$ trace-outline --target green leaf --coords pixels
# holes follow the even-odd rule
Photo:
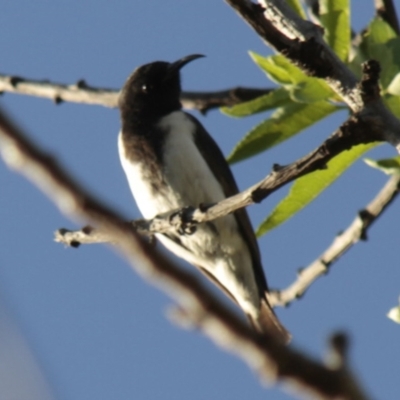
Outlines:
[[[294,101],[304,103],[314,103],[322,100],[326,100],[335,95],[332,89],[328,85],[325,81],[319,79],[313,78],[309,78],[304,81],[297,84],[289,87],[290,96]]]
[[[302,103],[292,103],[279,108],[266,120],[251,130],[236,146],[228,157],[228,162],[233,163],[239,161],[259,153],[288,139],[302,130],[318,121],[340,108],[325,101],[315,103],[310,104]]]
[[[380,46],[384,57],[382,61],[378,58],[382,69],[381,76],[381,81],[383,88],[387,88],[400,70],[400,38],[395,38],[387,42],[385,50],[383,45]]]
[[[373,160],[368,158],[364,159],[365,163],[371,167],[381,170],[383,172],[388,175],[399,174],[400,174],[400,156],[396,156],[396,157],[385,159],[377,160]]]
[[[387,88],[387,92],[390,94],[398,96],[400,96],[400,72],[398,73],[397,73]]]
[[[350,14],[350,9],[349,0],[320,0],[320,21],[325,29],[324,34],[325,39],[341,60],[347,61],[349,53],[351,41]]]
[[[350,52],[350,57],[349,61],[347,65],[352,72],[359,78],[362,76],[362,63],[366,61],[366,59],[367,59],[361,46],[356,46],[358,47],[353,47],[351,54]]]
[[[384,44],[388,42],[388,41],[397,37],[397,35],[393,28],[380,17],[376,16],[371,22],[367,30],[366,36],[373,40],[373,43],[378,44]]]
[[[275,55],[267,57],[264,57],[253,52],[249,53],[253,60],[267,75],[269,79],[279,84],[285,85],[290,84],[295,84],[305,80],[308,77],[300,69],[290,62],[287,58],[282,55]]]
[[[389,311],[387,315],[388,318],[397,323],[400,324],[400,305],[389,310]]]
[[[290,92],[293,101],[310,103],[330,98],[337,98],[334,92],[324,80],[308,76],[285,57],[281,55],[276,55],[265,57],[259,55],[251,52],[250,55],[259,67],[266,73],[270,80],[282,85]]]
[[[261,236],[286,221],[310,203],[328,187],[348,168],[362,155],[373,147],[378,143],[373,143],[369,144],[356,146],[348,151],[343,152],[328,162],[327,169],[315,171],[296,180],[287,196],[279,203],[268,217],[261,223],[256,232],[257,236]]]
[[[301,4],[299,0],[286,0],[286,1],[288,4],[301,18],[306,19],[306,15]]]
[[[383,98],[385,104],[397,118],[400,118],[400,96],[386,95]]]
[[[288,91],[283,88],[278,88],[265,95],[263,95],[253,100],[241,103],[232,107],[224,107],[220,110],[225,114],[229,116],[236,117],[242,117],[255,114],[260,112],[279,107],[291,102],[290,96]]]
[[[314,103],[334,96],[332,89],[323,81],[315,79],[310,79],[295,85],[287,85],[288,90],[282,87],[274,90],[253,100],[241,103],[231,107],[223,107],[219,110],[225,114],[232,117],[244,117],[272,109],[284,106],[294,101],[304,103]]]
[[[382,69],[381,76],[381,83],[383,88],[387,88],[394,78],[400,69],[400,38],[396,36],[395,31],[384,21],[380,17],[376,17],[369,26],[364,39],[363,44],[364,50],[368,57],[379,61]]]

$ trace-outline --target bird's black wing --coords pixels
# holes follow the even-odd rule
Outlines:
[[[197,128],[194,139],[197,147],[206,161],[210,169],[221,186],[226,197],[234,196],[239,190],[230,168],[222,152],[214,140],[203,127],[198,120],[189,114],[186,115],[195,123]],[[245,207],[234,212],[239,228],[250,250],[255,274],[261,297],[264,297],[267,289],[267,283],[262,266],[260,253],[257,241]]]

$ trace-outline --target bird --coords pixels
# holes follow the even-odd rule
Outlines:
[[[216,203],[239,192],[235,179],[222,152],[212,137],[195,117],[183,110],[180,100],[181,90],[181,68],[204,55],[193,53],[174,62],[156,61],[137,67],[128,78],[119,93],[118,101],[121,123],[121,128],[118,138],[118,150],[121,163],[137,206],[144,218],[150,219],[159,214],[189,206],[197,207],[203,204]],[[277,318],[267,299],[268,286],[261,262],[260,250],[246,210],[241,208],[233,213],[215,220],[198,224],[194,232],[157,233],[156,237],[168,250],[199,269],[218,286],[241,308],[253,327],[258,333],[268,335],[283,344],[289,343],[291,335]]]

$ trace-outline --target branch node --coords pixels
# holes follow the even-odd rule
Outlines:
[[[198,205],[198,209],[203,213],[207,211],[209,209],[211,205],[206,203],[201,203]],[[192,208],[191,212],[195,211]]]
[[[91,225],[87,225],[82,228],[82,232],[88,235],[93,231],[93,227],[89,226]]]
[[[358,211],[358,215],[361,221],[362,225],[361,231],[360,234],[360,240],[365,241],[369,240],[368,239],[367,232],[367,228],[373,220],[374,219],[374,215],[366,209],[365,209]]]
[[[84,79],[81,79],[77,81],[75,85],[77,87],[75,88],[81,89],[85,89],[89,87]]]
[[[329,345],[330,349],[328,359],[328,365],[333,369],[337,370],[342,368],[346,366],[347,362],[349,345],[349,339],[348,335],[343,332],[337,332],[330,338]]]
[[[69,238],[69,234],[72,232],[69,230],[64,228],[60,228],[55,232],[55,236],[54,239],[56,242],[60,242],[69,247],[77,248],[82,244],[78,240]]]
[[[53,99],[53,100],[56,105],[61,104],[64,100],[60,97],[62,96],[56,95],[55,96]]]
[[[296,292],[295,297],[297,300],[301,299],[303,297],[304,293],[304,291],[300,292]]]
[[[250,193],[250,197],[252,202],[256,204],[262,203],[260,202],[266,197],[265,192],[265,190],[258,190],[256,189]]]
[[[23,78],[16,76],[10,76],[8,79],[9,83],[15,88],[19,83],[23,81]]]
[[[325,260],[321,258],[322,259],[319,259],[320,264],[325,268],[324,273],[323,271],[324,275],[327,275],[329,271],[329,268],[331,264],[330,262],[326,261]]]
[[[281,171],[284,167],[284,166],[277,163],[274,163],[272,167],[272,172],[275,173]]]
[[[196,224],[193,223],[192,218],[194,208],[189,206],[190,207],[185,207],[171,214],[169,221],[171,225],[175,227],[179,235],[191,235],[195,233],[197,229]]]
[[[379,62],[375,60],[370,60],[362,63],[363,75],[360,84],[362,98],[365,104],[380,98],[379,80],[381,69]]]

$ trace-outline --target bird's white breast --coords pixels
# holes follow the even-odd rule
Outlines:
[[[182,111],[176,111],[161,119],[158,127],[168,131],[163,148],[163,166],[162,175],[165,185],[159,192],[155,193],[154,189],[145,177],[146,164],[142,162],[131,162],[125,155],[121,134],[119,136],[119,149],[120,159],[136,202],[143,216],[148,219],[158,214],[190,205],[196,207],[203,203],[210,203],[217,202],[225,198],[222,188],[199,151],[194,141],[194,134],[196,126],[188,116]],[[256,285],[252,271],[252,262],[248,247],[239,232],[236,220],[231,214],[212,222],[199,225],[195,234],[179,237],[183,247],[163,235],[157,235],[160,241],[173,252],[186,260],[211,272],[234,296],[242,307],[250,313],[254,313],[254,306],[259,300]]]
[[[163,118],[159,123],[159,127],[169,131],[163,147],[163,169],[162,173],[166,186],[156,194],[146,178],[144,178],[145,162],[133,163],[125,157],[121,135],[119,137],[119,151],[121,162],[127,176],[131,190],[141,212],[145,218],[151,218],[160,213],[185,206],[191,205],[196,207],[201,203],[208,203],[220,201],[225,197],[221,187],[197,148],[194,141],[193,135],[196,126],[183,112],[177,111]]]

